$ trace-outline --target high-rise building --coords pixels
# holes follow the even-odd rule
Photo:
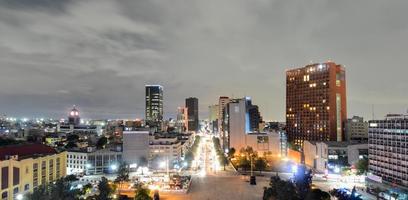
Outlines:
[[[333,62],[327,62],[308,65],[304,67],[286,71],[287,84],[286,91],[286,128],[289,141],[302,146],[304,140],[315,141],[344,141],[344,125],[347,116],[346,99],[346,89],[345,68]]]
[[[219,113],[219,105],[215,104],[217,105],[210,105],[209,108],[209,118],[210,130],[214,133],[218,131],[218,127]]]
[[[368,122],[364,121],[363,117],[353,116],[353,118],[347,120],[345,128],[346,141],[354,141],[367,142],[368,140]]]
[[[185,107],[178,107],[177,112],[176,127],[176,131],[180,133],[188,131],[188,109]]]
[[[161,123],[163,119],[163,87],[159,85],[147,85],[145,86],[146,92],[146,105],[145,110],[146,124],[150,126],[159,127],[160,127]]]
[[[80,117],[79,112],[74,105],[72,109],[69,113],[68,120],[68,124],[73,125],[79,125],[80,123]]]
[[[188,116],[188,127],[189,131],[198,131],[199,127],[199,116],[198,103],[198,99],[194,97],[190,97],[185,100],[185,107],[187,108]]]
[[[224,140],[228,137],[224,134],[228,134],[227,133],[224,129],[225,129],[225,125],[226,121],[223,119],[226,119],[225,112],[227,104],[230,102],[230,98],[226,96],[221,96],[220,98],[219,96],[218,117],[218,125],[217,127],[219,135],[220,133],[221,143],[222,145],[226,143],[227,141]]]
[[[259,132],[259,123],[261,118],[260,114],[258,110],[258,106],[252,104],[251,97],[246,97],[244,98],[236,99],[232,99],[226,106],[224,117],[224,128],[222,141],[224,141],[222,144],[223,149],[228,149],[233,148],[237,151],[248,146],[252,147],[256,151],[261,154],[265,152],[269,152],[277,156],[281,155],[280,140],[280,135],[276,132]],[[258,123],[258,125],[254,124]]]
[[[408,115],[387,115],[384,120],[369,120],[369,133],[368,137],[369,151],[369,175],[367,176],[369,179],[369,187],[372,188],[385,185],[377,183],[385,183],[389,185],[388,189],[392,189],[394,191],[398,191],[397,187],[404,191],[405,195],[402,199],[408,199],[408,121]]]
[[[254,132],[259,132],[260,130],[260,125],[262,121],[262,116],[260,114],[259,109],[257,105],[250,105],[248,109],[248,113],[251,120],[250,121],[250,129]]]

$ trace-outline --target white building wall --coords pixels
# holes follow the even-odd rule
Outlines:
[[[87,154],[86,152],[69,152],[68,150],[67,155],[67,171],[66,169],[67,175],[84,173],[86,169],[87,159],[88,159]]]
[[[130,164],[137,163],[141,157],[145,157],[147,160],[149,157],[149,131],[124,131],[123,134],[123,159],[125,162]]]

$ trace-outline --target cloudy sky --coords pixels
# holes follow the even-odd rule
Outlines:
[[[194,96],[199,98],[201,115],[206,117],[209,104],[216,103],[219,95],[238,97],[251,95],[254,103],[259,105],[264,118],[270,120],[284,120],[285,104],[285,69],[302,66],[311,62],[323,62],[330,59],[345,66],[347,75],[348,115],[360,115],[371,119],[371,108],[374,104],[375,116],[380,119],[387,113],[405,113],[408,107],[408,22],[407,1],[353,1],[323,1],[222,0],[175,0],[169,1],[157,0],[145,1],[123,0],[73,0],[69,1],[41,0],[0,0],[0,113],[20,117],[64,117],[68,109],[75,104],[80,108],[84,117],[111,118],[144,117],[144,84],[160,84],[164,86],[165,112],[167,117],[173,117],[177,106],[183,105],[185,97]]]

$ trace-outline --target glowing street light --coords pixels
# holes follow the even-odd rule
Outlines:
[[[291,169],[292,169],[292,173],[296,174],[298,170],[298,169],[297,165],[293,165]]]
[[[115,164],[113,164],[110,166],[111,170],[116,171],[118,168],[119,167]]]
[[[337,166],[334,167],[334,172],[336,173],[340,173],[340,168]]]

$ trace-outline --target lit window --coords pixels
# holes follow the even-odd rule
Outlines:
[[[309,77],[309,75],[305,75],[304,74],[303,79],[305,82],[310,80]]]

